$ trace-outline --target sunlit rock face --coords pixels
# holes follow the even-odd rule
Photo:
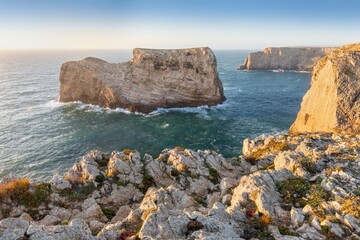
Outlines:
[[[244,64],[239,67],[240,70],[279,70],[277,69],[286,70],[307,71],[311,71],[313,67],[318,61],[322,57],[328,53],[336,49],[334,48],[306,47],[282,47],[278,48],[270,47],[263,50],[249,54],[244,63]]]
[[[216,58],[210,47],[185,49],[167,50],[141,49],[137,48],[133,50],[133,57],[131,61],[115,64],[91,57],[78,61],[67,62],[62,65],[60,76],[60,101],[65,102],[77,101],[112,108],[123,108],[133,112],[137,111],[148,113],[158,108],[183,107],[190,107],[204,105],[212,106],[221,103],[225,100],[222,83],[218,75]]]
[[[360,130],[360,102],[359,98],[360,94],[360,43],[344,46],[322,58],[314,68],[312,75],[311,86],[303,99],[300,110],[295,121],[290,129],[290,133],[315,132],[330,132],[354,134],[358,134]]]

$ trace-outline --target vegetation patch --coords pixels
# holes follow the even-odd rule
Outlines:
[[[282,197],[284,203],[289,204],[295,205],[297,202],[302,207],[306,206],[306,201],[305,199],[306,195],[310,189],[311,186],[309,181],[299,177],[295,177],[297,178],[291,178],[285,181],[281,182],[277,182],[276,185]]]
[[[285,226],[278,226],[278,229],[281,235],[297,236],[299,236],[299,234],[298,233],[293,231],[287,227]]]
[[[140,190],[145,194],[150,187],[154,186],[155,183],[154,178],[145,171],[144,172],[142,185],[141,183],[138,187],[139,191]]]
[[[95,190],[95,187],[93,183],[91,182],[84,184],[78,184],[74,186],[70,189],[65,189],[61,190],[58,192],[60,196],[67,198],[70,201],[80,201],[85,200],[88,196],[90,194]]]
[[[256,151],[252,152],[250,156],[246,158],[249,162],[253,164],[253,162],[264,157],[265,156],[271,153],[275,153],[276,152],[289,150],[289,147],[287,142],[279,142],[275,140],[271,140],[267,145],[260,148],[256,149]]]
[[[101,208],[101,209],[105,216],[110,220],[116,215],[116,212],[108,208],[102,207]]]
[[[345,214],[351,214],[355,216],[356,218],[360,219],[360,197],[351,197],[349,198],[348,198],[340,200],[341,208],[340,210]]]
[[[99,183],[101,183],[105,181],[106,180],[106,176],[105,178],[104,174],[101,173],[95,177],[95,181]]]
[[[17,202],[18,204],[23,205],[27,207],[35,208],[39,207],[41,203],[47,204],[50,202],[51,186],[49,183],[42,183],[30,184],[29,179],[25,178],[21,178],[19,179],[13,179],[7,183],[0,185],[0,202],[6,202],[9,198],[13,202]]]
[[[197,204],[201,205],[206,206],[206,201],[204,199],[197,197],[192,198],[195,200]]]
[[[178,177],[181,173],[175,168],[174,167],[171,171],[171,176],[176,177]]]

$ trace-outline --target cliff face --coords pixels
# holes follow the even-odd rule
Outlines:
[[[360,43],[355,44],[346,45],[322,58],[314,68],[311,83],[311,87],[304,97],[297,117],[290,129],[290,133],[313,132],[332,132],[356,134],[360,132]]]
[[[315,63],[323,56],[332,51],[336,48],[322,48],[310,47],[306,48],[290,47],[282,47],[280,48],[265,48],[264,51],[254,52],[256,53],[250,53],[244,64],[239,67],[240,70],[244,69],[251,70],[275,70],[279,69],[286,70],[307,71],[311,71]]]
[[[77,101],[113,108],[121,107],[130,111],[149,112],[161,107],[167,108],[172,107],[180,107],[206,105],[217,105],[225,100],[222,84],[217,72],[217,64],[215,56],[210,48],[191,48],[193,49],[167,50],[134,49],[132,61],[118,64],[112,64],[96,58],[86,58],[83,60],[64,63],[61,68],[60,79],[60,101],[64,102]]]

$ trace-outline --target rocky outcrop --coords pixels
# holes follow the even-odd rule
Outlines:
[[[317,64],[313,70],[310,88],[303,98],[300,110],[295,121],[288,132],[294,133],[313,132],[330,132],[356,134],[360,132],[360,43],[344,46],[322,58]]]
[[[98,59],[89,57],[82,60],[64,63],[61,68],[60,79],[60,101],[64,102],[79,101],[111,108],[123,108],[133,112],[137,111],[148,113],[158,108],[183,107],[190,107],[202,105],[215,105],[221,103],[225,100],[222,84],[217,72],[217,64],[215,56],[210,48],[198,48],[171,50],[134,49],[132,60],[124,63],[114,64]]]
[[[243,65],[239,66],[239,70],[284,70],[307,71],[311,71],[313,67],[321,57],[336,49],[334,48],[306,47],[282,47],[278,48],[270,47],[266,48],[262,51],[251,53],[249,55],[246,59]]]
[[[8,177],[0,185],[0,197],[0,239],[138,239],[294,239],[358,239],[360,234],[360,176],[360,135],[313,134],[288,135],[284,134],[244,141],[244,157],[225,159],[222,155],[212,151],[195,151],[179,147],[163,150],[156,159],[146,154],[141,158],[140,153],[134,150],[115,151],[110,154],[97,151],[90,151],[76,163],[66,175],[67,180],[61,180],[59,175],[52,180],[52,184],[42,183],[31,184]]]

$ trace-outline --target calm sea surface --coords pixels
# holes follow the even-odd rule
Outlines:
[[[177,146],[195,149],[211,149],[219,152],[228,157],[238,156],[241,152],[243,138],[255,137],[259,135],[280,132],[289,128],[299,110],[302,97],[309,87],[310,73],[259,71],[248,72],[235,70],[243,62],[249,51],[215,51],[218,61],[218,70],[224,86],[227,101],[216,107],[206,107],[158,110],[146,116],[126,113],[122,110],[110,110],[79,103],[65,104],[58,103],[59,77],[60,67],[63,62],[71,60],[78,60],[88,56],[98,57],[113,63],[131,59],[131,51],[117,50],[115,51],[42,51],[0,52],[0,177],[12,172],[19,176],[26,176],[41,180],[50,179],[55,172],[62,173],[68,170],[79,157],[91,149],[97,149],[105,151],[120,150],[126,148],[137,149],[141,154],[148,153],[157,157],[162,149]]]

